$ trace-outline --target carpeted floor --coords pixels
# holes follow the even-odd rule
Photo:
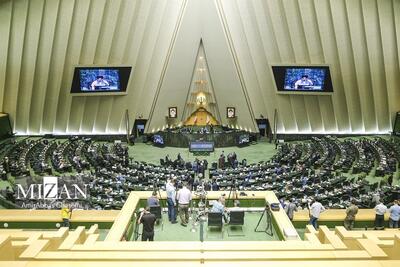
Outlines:
[[[185,161],[192,161],[196,158],[201,159],[206,159],[209,163],[216,162],[223,150],[226,157],[230,152],[234,152],[238,155],[238,160],[246,159],[248,163],[255,163],[261,161],[268,161],[276,152],[275,145],[265,141],[263,141],[256,144],[240,148],[238,147],[216,148],[214,153],[212,153],[208,156],[195,156],[189,152],[188,148],[184,148],[166,147],[162,148],[143,143],[137,143],[133,146],[129,146],[129,154],[134,157],[135,160],[149,162],[149,163],[160,164],[160,158],[164,158],[168,154],[172,160],[177,158],[179,152]]]
[[[204,241],[255,241],[278,240],[279,239],[274,228],[272,227],[273,231],[273,235],[271,236],[264,232],[267,227],[267,219],[264,215],[257,230],[261,232],[255,232],[255,229],[261,217],[262,212],[245,212],[245,223],[242,229],[238,227],[231,227],[227,224],[224,225],[221,233],[221,228],[207,227],[207,222],[204,223]],[[187,227],[180,225],[178,216],[178,224],[171,224],[168,220],[167,214],[163,212],[162,222],[158,223],[155,228],[155,241],[200,241],[200,225],[198,224],[194,226],[191,218]],[[139,234],[142,230],[141,226],[139,228]],[[138,238],[139,242],[141,237]]]

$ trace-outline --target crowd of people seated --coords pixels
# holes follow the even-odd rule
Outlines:
[[[30,175],[29,160],[28,156],[31,149],[37,144],[37,140],[28,139],[24,139],[18,142],[14,142],[11,144],[11,148],[4,159],[5,163],[7,161],[8,168],[12,176],[26,176]]]
[[[34,147],[31,152],[34,155],[30,157],[30,165],[35,174],[41,175],[44,174],[52,174],[52,169],[50,164],[49,163],[49,159],[51,155],[50,152],[54,148],[56,144],[55,141],[50,141],[46,139],[41,140],[43,141],[37,143]]]
[[[387,201],[391,196],[391,192],[400,189],[392,186],[393,173],[398,159],[398,154],[394,148],[395,142],[377,138],[373,139],[349,140],[342,142],[330,136],[322,138],[314,138],[308,143],[285,143],[280,146],[278,152],[270,161],[233,168],[218,169],[210,171],[210,177],[219,190],[229,190],[234,187],[241,191],[272,190],[280,197],[293,200],[301,206],[305,206],[308,198],[312,197],[328,207],[333,208],[343,208],[347,206],[351,199],[355,199],[357,204],[361,207],[373,207],[372,196],[378,194]],[[384,167],[385,172],[388,176],[387,182],[381,182],[380,186],[377,184],[371,185],[364,178],[373,168],[376,161],[377,163],[376,173],[379,167]],[[346,173],[354,163],[353,173],[360,173],[359,168],[364,174],[356,176]],[[219,166],[223,165],[222,161]]]
[[[58,173],[71,172],[72,170],[72,165],[68,160],[68,156],[67,154],[68,148],[72,142],[70,141],[72,140],[67,140],[62,143],[57,145],[57,146],[52,152],[52,157],[51,159],[53,167]]]
[[[186,134],[211,134],[215,133],[216,134],[226,132],[231,132],[238,131],[237,129],[221,126],[205,125],[207,126],[183,126],[172,128],[168,128],[164,131],[174,132],[178,132]]]
[[[0,179],[3,180],[7,180],[7,173],[9,173],[10,172],[9,167],[9,161],[8,157],[1,158],[0,156]],[[0,144],[0,155],[4,155],[6,152],[8,147],[12,145],[13,143],[13,139],[7,139],[7,140],[1,143]]]
[[[58,173],[75,172],[79,173],[73,176],[90,182],[90,206],[100,209],[113,209],[121,207],[130,191],[144,191],[165,190],[166,179],[176,179],[178,188],[182,183],[187,183],[190,190],[195,190],[199,184],[203,184],[205,190],[237,190],[241,191],[272,190],[281,198],[292,199],[300,206],[305,206],[310,196],[319,201],[328,208],[344,208],[354,199],[359,207],[373,207],[372,196],[378,194],[385,202],[393,191],[400,189],[392,185],[393,175],[400,158],[400,146],[398,141],[377,138],[347,139],[343,141],[330,136],[321,138],[312,138],[310,142],[281,143],[276,154],[271,160],[248,165],[245,159],[239,162],[236,153],[229,153],[227,157],[222,152],[217,163],[213,163],[210,169],[210,179],[201,181],[208,166],[208,161],[196,159],[192,162],[186,162],[179,153],[176,159],[172,159],[167,155],[158,165],[136,161],[129,157],[128,148],[125,144],[116,142],[112,143],[95,142],[89,138],[72,137],[62,142],[43,138],[15,140],[8,144],[8,149],[1,159],[0,174],[9,173],[13,176],[30,175],[31,168],[36,174],[52,173],[52,168]],[[383,183],[371,185],[364,179],[367,174],[388,177]]]
[[[165,159],[160,159],[160,165],[166,167],[171,167],[174,169],[178,169],[182,170],[184,169],[193,171],[194,174],[199,174],[203,177],[205,176],[205,172],[208,168],[208,162],[206,159],[200,160],[197,158],[194,159],[193,162],[187,161],[185,161],[182,157],[180,153],[178,153],[176,160],[172,160],[168,153],[165,157]]]

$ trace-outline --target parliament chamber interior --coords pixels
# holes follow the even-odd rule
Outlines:
[[[382,267],[400,266],[400,0],[23,0],[0,0],[0,267],[107,266],[360,266]]]

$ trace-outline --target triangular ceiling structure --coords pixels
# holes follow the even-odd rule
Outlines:
[[[209,112],[220,121],[221,116],[220,116],[215,97],[212,81],[210,77],[209,71],[207,63],[207,58],[205,54],[203,44],[200,40],[195,66],[193,72],[191,84],[188,91],[186,104],[184,109],[182,118],[185,120],[195,112],[200,106]]]
[[[213,95],[216,104],[214,114],[222,124],[255,132],[257,128],[249,98],[240,71],[234,50],[230,44],[228,31],[224,24],[222,17],[218,9],[217,2],[208,0],[190,0],[186,4],[174,37],[171,41],[171,50],[165,61],[165,73],[161,77],[150,112],[146,132],[153,132],[163,129],[170,121],[166,119],[168,112],[168,107],[178,107],[178,117],[174,124],[178,124],[184,121],[190,113],[187,108],[188,92],[191,92],[193,75],[198,62],[197,57],[200,51],[207,56],[207,66],[209,74],[209,79],[212,83]],[[226,118],[226,107],[236,107],[237,120],[231,121]],[[199,43],[202,43],[202,50],[199,50]]]

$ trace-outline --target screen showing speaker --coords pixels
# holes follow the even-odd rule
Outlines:
[[[329,66],[272,66],[272,69],[276,85],[278,92],[296,92],[313,93],[317,92],[322,93],[329,93],[333,92],[333,88],[330,73]]]
[[[126,92],[127,86],[129,79],[131,71],[131,67],[76,67],[74,71],[74,75],[72,84],[71,89],[71,93],[87,93],[91,94],[104,93],[122,93]]]
[[[249,144],[250,140],[250,135],[248,134],[242,134],[238,136],[238,145],[245,145]]]
[[[164,145],[164,140],[162,136],[160,135],[154,135],[153,138],[153,143],[156,145]]]

